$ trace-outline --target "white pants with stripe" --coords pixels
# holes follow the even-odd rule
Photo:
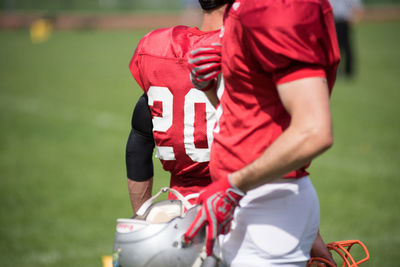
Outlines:
[[[233,228],[229,234],[220,238],[223,259],[230,267],[271,267],[275,266],[286,267],[296,267],[305,266],[309,258],[310,251],[319,227],[319,203],[317,195],[309,177],[304,177],[299,179],[279,179],[275,182],[266,184],[248,192],[245,197],[241,200],[240,205],[236,210]]]

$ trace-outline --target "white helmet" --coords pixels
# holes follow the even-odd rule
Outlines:
[[[168,188],[163,188],[157,194],[145,202],[138,211],[136,216],[131,219],[118,219],[117,224],[114,244],[113,267],[120,267],[189,267],[198,265],[201,262],[200,255],[203,251],[205,239],[205,230],[203,229],[198,233],[189,246],[182,246],[182,237],[185,232],[192,222],[198,210],[198,206],[194,207],[178,191]],[[179,200],[167,200],[154,203],[155,199],[163,192],[172,192]]]

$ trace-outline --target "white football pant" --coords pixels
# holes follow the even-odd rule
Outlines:
[[[273,183],[269,183],[249,191],[240,202],[240,206],[236,210],[233,227],[230,233],[220,238],[223,258],[230,267],[272,267],[276,266],[283,267],[304,267],[310,257],[310,251],[319,227],[320,214],[318,197],[308,176],[298,179],[278,179]]]

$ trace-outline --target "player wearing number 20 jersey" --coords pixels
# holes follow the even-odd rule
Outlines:
[[[195,27],[177,26],[175,27],[156,30],[146,35],[139,43],[131,60],[129,67],[133,76],[148,98],[148,103],[152,117],[154,142],[156,147],[156,156],[160,159],[164,169],[171,173],[170,186],[185,195],[192,193],[197,193],[199,189],[209,184],[211,180],[208,167],[210,146],[212,142],[212,132],[216,121],[214,108],[204,93],[194,88],[190,80],[188,64],[188,56],[191,50],[219,40],[219,31],[203,32]]]

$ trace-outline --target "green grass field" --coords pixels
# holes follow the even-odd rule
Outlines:
[[[54,33],[47,43],[31,44],[27,30],[0,32],[0,242],[0,266],[41,267],[101,266],[101,256],[111,254],[116,217],[131,216],[125,177],[124,155],[125,143],[130,127],[131,110],[141,92],[131,77],[127,66],[136,44],[145,32],[70,31]],[[400,74],[399,29],[400,22],[374,24],[360,24],[357,29],[359,76],[351,82],[340,78],[332,96],[332,110],[334,119],[335,139],[334,147],[314,162],[311,168],[311,176],[320,197],[321,213],[321,231],[326,241],[349,239],[361,239],[369,248],[373,259],[361,266],[399,266],[400,218],[398,204],[400,200],[398,191],[400,187],[399,166],[400,109],[399,105],[400,95],[398,78]],[[168,175],[161,170],[160,164],[156,162],[156,189],[168,184]]]

